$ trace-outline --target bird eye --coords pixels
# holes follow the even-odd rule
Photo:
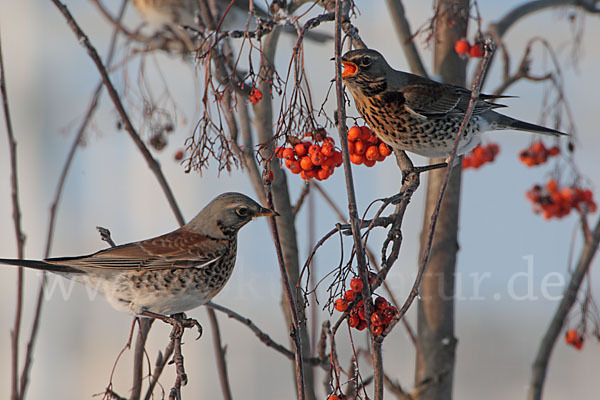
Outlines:
[[[371,64],[371,60],[369,57],[365,56],[359,60],[361,67],[368,68]]]
[[[236,212],[239,216],[244,217],[248,216],[249,211],[248,208],[244,207],[239,207],[241,208],[236,209]]]

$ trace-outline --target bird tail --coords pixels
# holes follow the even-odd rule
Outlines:
[[[554,136],[564,136],[569,134],[560,131],[538,125],[519,120],[497,113],[497,129],[511,129],[531,132]]]
[[[83,271],[64,265],[57,265],[53,264],[43,261],[34,260],[18,259],[6,259],[0,258],[0,263],[5,264],[25,267],[33,269],[48,271],[58,273],[82,273]]]

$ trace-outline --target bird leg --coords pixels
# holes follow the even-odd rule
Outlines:
[[[174,347],[173,358],[168,364],[175,364],[176,368],[176,379],[174,384],[170,391],[169,396],[170,400],[181,400],[181,386],[185,386],[188,381],[184,366],[184,358],[181,349],[182,342],[181,341],[185,328],[191,328],[196,327],[199,333],[198,340],[201,336],[203,331],[201,326],[198,321],[192,318],[187,318],[184,313],[175,314],[168,316],[152,312],[146,310],[139,314],[142,316],[158,319],[173,326],[170,337]]]

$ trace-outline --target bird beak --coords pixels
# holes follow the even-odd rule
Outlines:
[[[261,209],[256,215],[257,217],[264,216],[279,216],[279,213],[276,212],[272,210],[265,208],[261,208]]]
[[[356,64],[352,62],[345,61],[341,61],[344,68],[342,72],[342,78],[346,78],[354,76],[358,72],[358,68]]]

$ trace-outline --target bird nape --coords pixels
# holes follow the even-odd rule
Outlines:
[[[450,155],[457,133],[466,113],[471,97],[471,91],[461,87],[437,82],[417,75],[393,69],[379,52],[371,49],[360,49],[346,52],[342,58],[343,69],[342,80],[353,96],[357,110],[369,126],[381,140],[393,148],[408,151],[431,158],[445,158]],[[465,154],[477,146],[481,140],[481,134],[487,131],[512,129],[555,136],[567,135],[566,133],[512,118],[499,113],[494,110],[506,106],[490,101],[508,96],[498,96],[481,94],[475,103],[472,116],[459,142],[457,155]]]

